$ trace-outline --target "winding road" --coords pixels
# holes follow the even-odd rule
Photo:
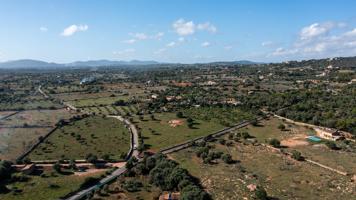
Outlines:
[[[82,190],[70,197],[65,200],[79,200],[85,197],[89,193],[105,184],[107,184],[127,171],[126,167],[124,166],[114,171],[114,172],[110,175],[99,181],[99,183],[93,186],[86,189]],[[132,153],[131,157],[136,157],[140,161],[139,155],[139,151],[134,147],[138,147],[139,143],[138,132],[136,126],[126,119],[121,116],[109,116],[116,118],[121,121],[122,121],[128,126],[130,131],[132,135]],[[192,142],[202,141],[207,136],[203,136],[193,140],[183,143],[161,150],[160,152],[164,154],[168,154],[174,152],[190,147],[192,144]],[[252,121],[242,121],[242,122],[234,125],[234,126],[226,128],[208,135],[213,138],[221,136],[228,133],[232,131],[249,125]],[[263,119],[262,117],[257,119],[258,121]]]
[[[83,198],[88,194],[96,189],[101,187],[101,186],[106,184],[110,182],[118,177],[122,174],[126,172],[127,170],[125,166],[122,167],[117,169],[109,175],[102,179],[95,185],[80,191],[65,200],[78,200]],[[137,129],[134,124],[133,124],[128,120],[124,118],[121,116],[109,116],[117,119],[125,123],[128,127],[130,131],[131,135],[131,143],[130,152],[128,158],[135,157],[139,160],[139,152],[137,148],[139,144],[138,132]]]

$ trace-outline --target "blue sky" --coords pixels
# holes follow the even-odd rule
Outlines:
[[[99,59],[128,60],[132,59],[190,63],[197,62],[226,61],[247,59],[257,61],[276,61],[356,55],[356,1],[352,0],[300,0],[296,1],[274,0],[265,1],[259,0],[240,1],[214,0],[99,0],[0,0],[0,61],[28,58],[56,62],[68,62],[79,60]]]

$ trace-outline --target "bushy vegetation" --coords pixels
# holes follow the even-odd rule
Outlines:
[[[269,110],[281,116],[295,120],[322,126],[339,129],[350,132],[356,135],[356,118],[354,117],[356,114],[356,99],[354,98],[356,95],[356,88],[352,85],[344,88],[336,95],[326,89],[321,87],[308,90],[289,91],[284,93],[272,93],[268,95],[264,94],[258,94],[251,96],[246,99],[246,105],[249,107],[263,107],[267,106]]]
[[[146,175],[149,177],[150,183],[159,188],[163,191],[181,191],[181,199],[188,200],[208,200],[212,198],[205,192],[200,185],[198,180],[189,174],[187,170],[182,168],[174,161],[168,159],[164,154],[159,154],[149,157],[145,157],[143,161],[139,163],[133,167],[130,163],[128,175],[137,174]],[[128,191],[133,192],[138,191],[143,184],[137,181],[128,181],[123,183],[123,187]]]

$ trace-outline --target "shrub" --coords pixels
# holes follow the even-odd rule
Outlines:
[[[335,142],[331,141],[327,141],[325,144],[327,147],[333,150],[338,150],[339,149],[336,144]]]
[[[291,157],[296,160],[300,161],[304,160],[304,159],[299,151],[295,150],[293,150],[292,153]]]
[[[193,185],[188,185],[182,189],[181,196],[181,200],[209,200],[210,198],[210,197],[207,193],[197,186]]]
[[[61,164],[60,166],[59,162],[56,163],[51,167],[58,173],[62,172],[61,171]]]
[[[225,163],[229,164],[233,162],[232,156],[229,154],[224,154],[223,156],[222,154],[222,159]]]
[[[140,182],[136,180],[128,180],[130,181],[125,181],[122,186],[123,188],[129,192],[135,192],[140,191],[140,188],[143,187],[143,184]]]
[[[245,139],[250,138],[251,137],[248,132],[242,132],[241,135],[242,138]]]
[[[181,118],[185,117],[184,116],[182,112],[177,112],[176,115],[176,117]]]
[[[277,139],[274,138],[270,140],[269,143],[271,145],[276,148],[280,148],[280,141]]]
[[[278,129],[282,130],[283,132],[286,128],[284,124],[283,124],[279,124]]]
[[[267,193],[263,187],[258,186],[255,191],[255,195],[257,199],[262,200],[267,200],[268,198]]]
[[[96,163],[97,161],[97,156],[90,153],[86,156],[86,158],[87,162],[92,163]]]

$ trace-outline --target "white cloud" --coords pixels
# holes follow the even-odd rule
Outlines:
[[[318,24],[320,23],[315,23],[309,26],[303,28],[300,33],[300,37],[291,46],[286,48],[280,47],[276,49],[271,53],[267,56],[282,56],[286,58],[310,58],[325,57],[348,56],[353,56],[356,52],[356,28],[345,32],[345,29],[339,29],[345,27],[344,23],[329,23]]]
[[[354,28],[354,29],[345,33],[344,32],[344,36],[351,37],[356,37],[356,28]]]
[[[227,45],[229,46],[225,46],[224,49],[226,50],[230,50],[234,47]]]
[[[164,32],[158,32],[157,34],[152,36],[152,38],[158,40],[162,40],[160,39],[164,36]]]
[[[64,36],[70,36],[77,32],[80,32],[87,31],[89,27],[87,26],[89,25],[73,25],[75,24],[71,25],[63,30],[63,31],[61,35]]]
[[[158,50],[153,53],[155,54],[162,54],[163,53],[168,49],[164,48],[160,48],[162,49],[158,49]]]
[[[42,32],[47,32],[48,30],[48,28],[46,27],[41,27],[38,29]]]
[[[341,22],[341,23],[330,22],[327,22],[323,23],[314,23],[306,27],[302,28],[302,29],[300,32],[300,39],[303,40],[312,39],[312,38],[321,36],[326,35],[333,29],[336,28],[342,28],[346,26],[346,24]]]
[[[131,33],[133,34],[129,34],[132,35],[135,39],[140,40],[144,40],[148,39],[148,36],[144,33]]]
[[[173,22],[172,26],[176,33],[181,36],[186,36],[194,34],[197,30],[200,31],[206,31],[212,33],[216,33],[217,31],[217,30],[216,26],[210,23],[211,22],[200,23],[196,25],[195,24],[193,21],[186,21],[182,18],[181,18]]]
[[[207,47],[211,45],[210,42],[206,42],[208,41],[204,42],[200,45],[203,47]]]
[[[273,45],[273,42],[271,41],[265,41],[261,43],[261,46],[265,47],[269,47]]]
[[[133,38],[126,40],[121,41],[124,43],[131,44],[135,43],[139,41],[153,39],[158,40],[162,40],[160,39],[164,36],[164,32],[159,32],[156,34],[152,35],[148,35],[144,33],[129,33],[129,35]]]
[[[177,43],[173,41],[169,43],[165,46],[169,47],[173,47],[177,45]]]
[[[128,49],[127,49],[120,51],[114,51],[113,54],[116,55],[120,55],[120,56],[124,55],[128,55],[133,53],[137,51],[136,50],[131,48]]]
[[[136,42],[138,40],[134,39],[130,39],[122,41],[123,43],[132,44]]]
[[[212,24],[209,22],[204,22],[206,23],[199,24],[197,25],[197,29],[199,30],[203,30],[207,31],[211,33],[215,33],[217,32],[217,28]]]
[[[174,22],[173,25],[172,25],[177,34],[181,35],[182,36],[191,35],[195,33],[195,23],[194,25],[193,21],[187,21],[187,22],[183,19],[181,18]]]

